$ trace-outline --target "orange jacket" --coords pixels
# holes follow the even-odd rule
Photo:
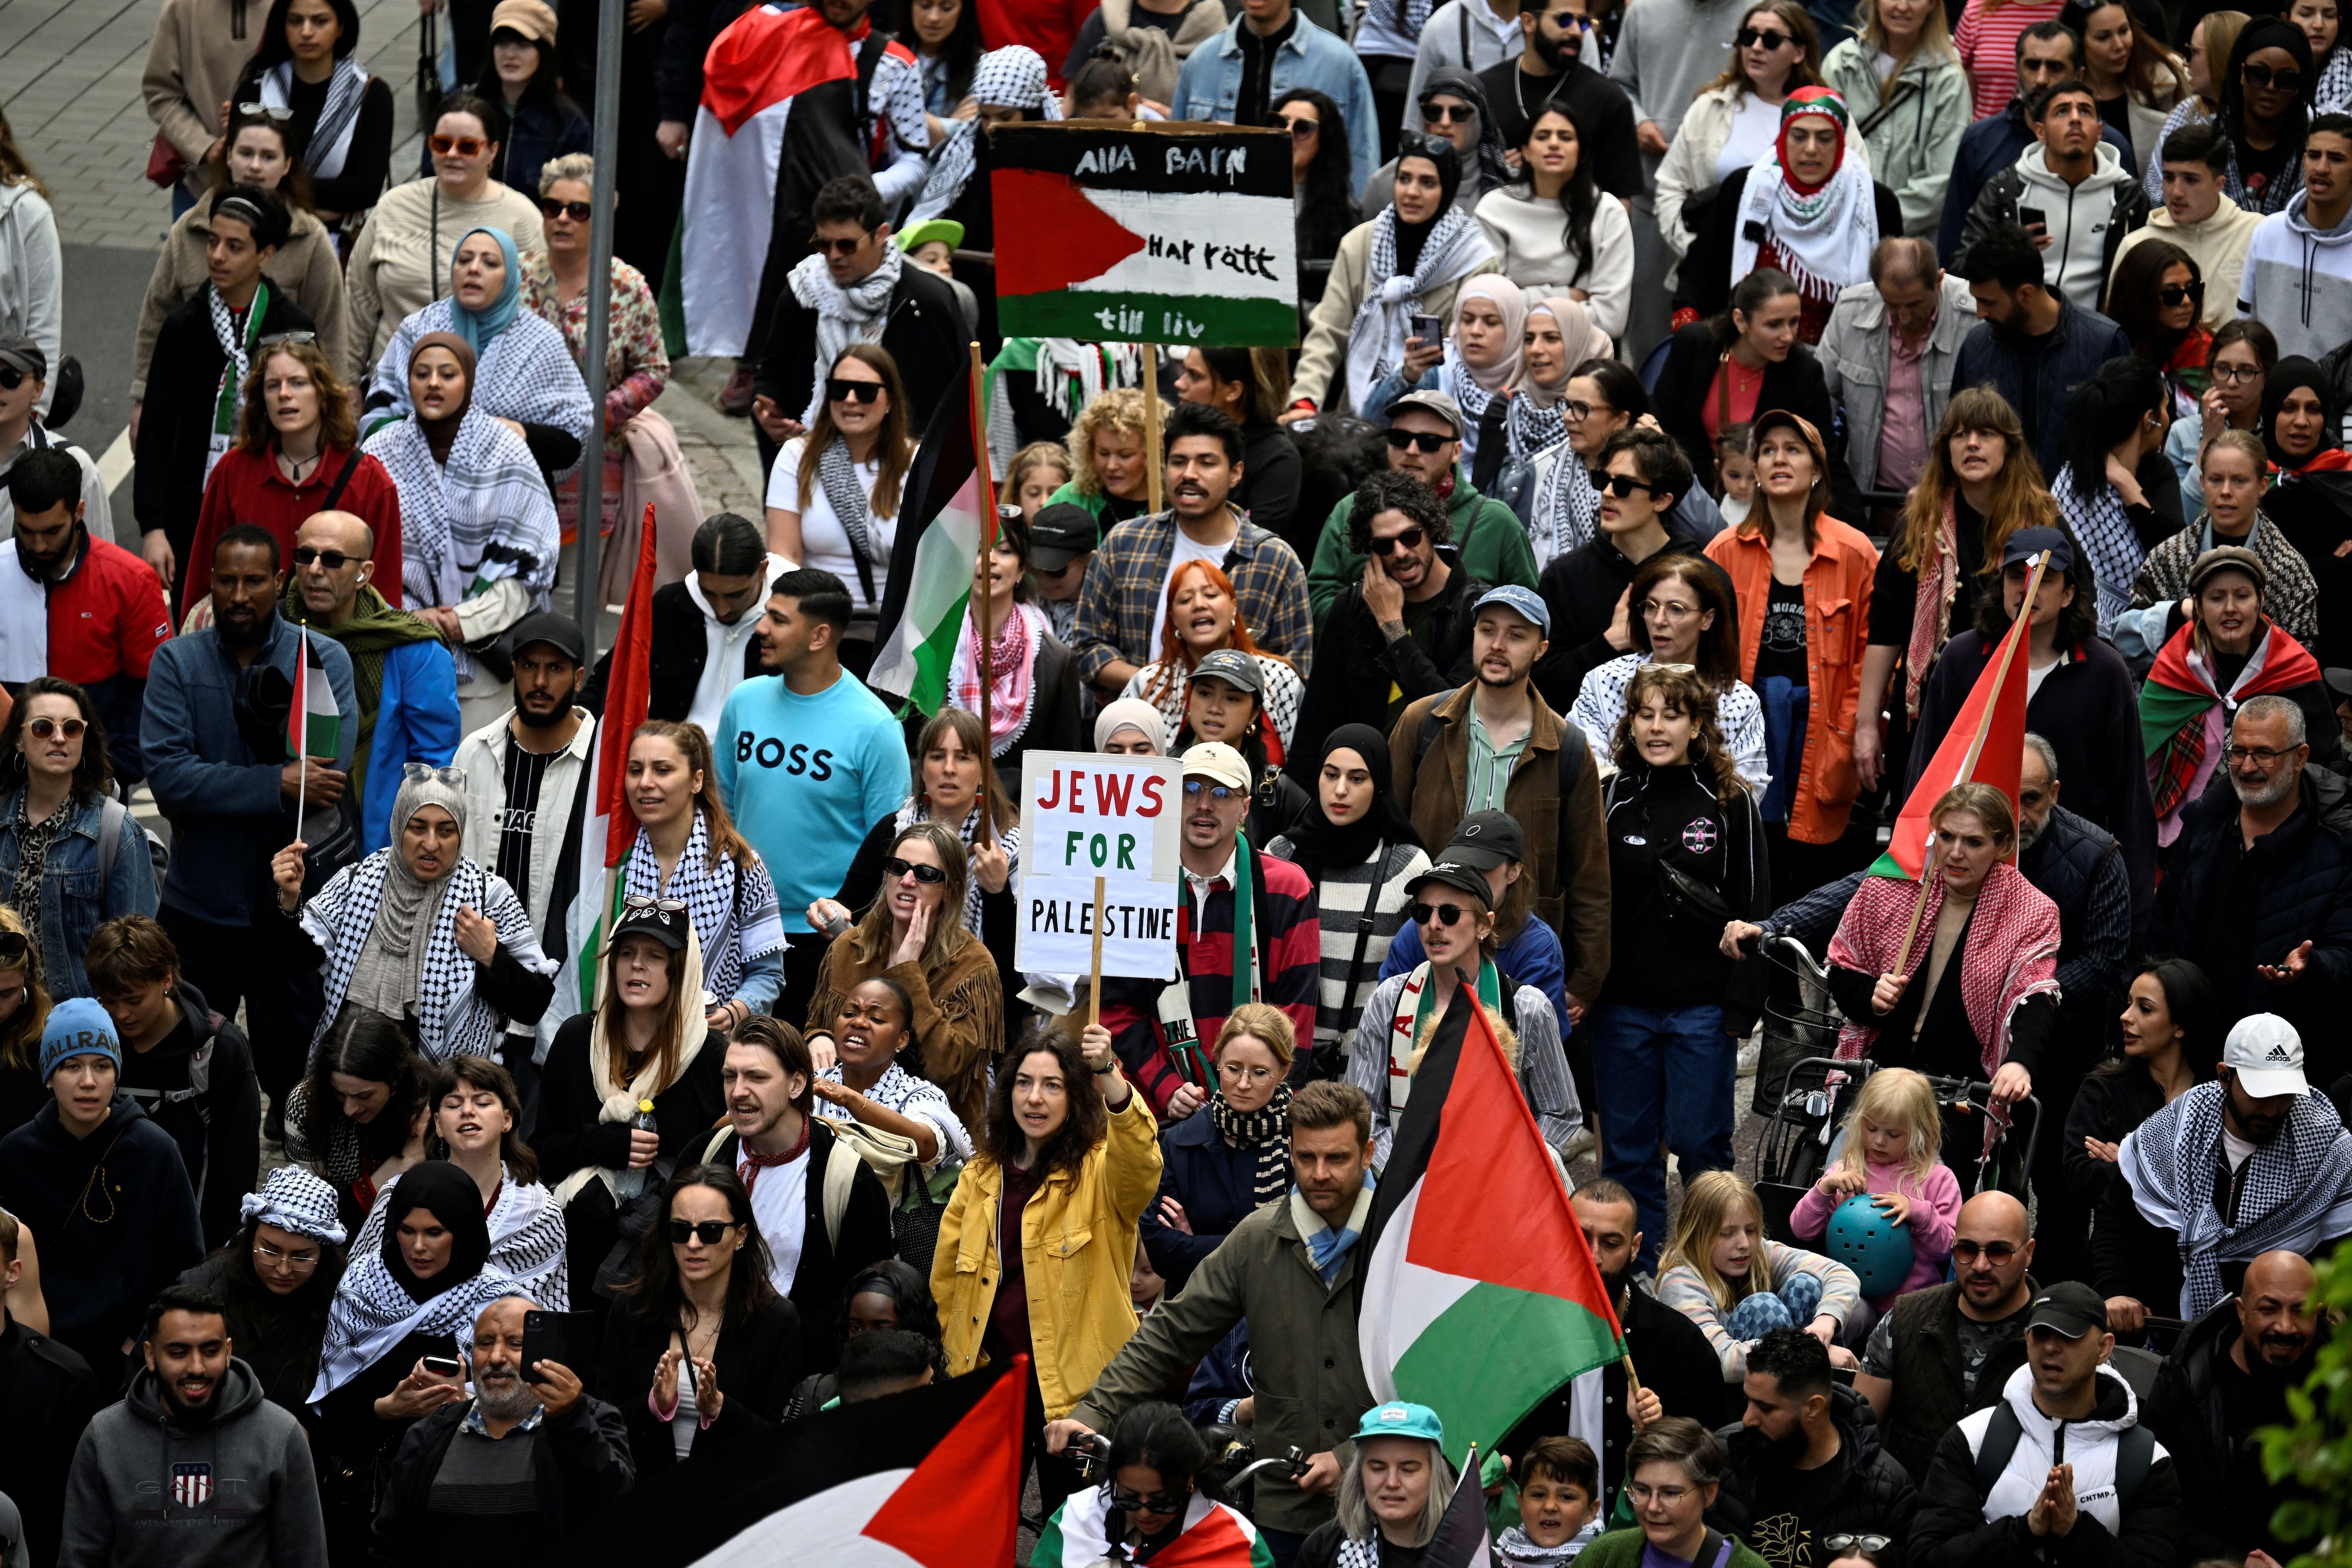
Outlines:
[[[1805,843],[1828,844],[1843,836],[1860,784],[1853,756],[1861,658],[1867,640],[1869,602],[1878,553],[1862,532],[1824,514],[1817,522],[1815,550],[1803,579],[1806,616],[1809,718],[1789,827],[1790,838]],[[1752,685],[1772,574],[1770,545],[1760,527],[1745,526],[1716,534],[1704,552],[1730,575],[1738,605],[1741,676]]]

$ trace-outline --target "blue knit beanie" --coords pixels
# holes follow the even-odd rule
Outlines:
[[[40,1065],[42,1080],[46,1085],[59,1063],[69,1058],[81,1055],[103,1055],[121,1071],[121,1051],[112,1019],[99,1001],[80,996],[58,1004],[49,1014],[43,1032]]]

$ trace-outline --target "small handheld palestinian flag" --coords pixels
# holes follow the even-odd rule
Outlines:
[[[1192,1498],[1177,1538],[1160,1546],[1150,1559],[1155,1568],[1272,1568],[1271,1550],[1252,1522],[1229,1507],[1196,1492]],[[1107,1561],[1124,1562],[1120,1542],[1110,1536],[1112,1509],[1108,1489],[1097,1485],[1072,1494],[1048,1521],[1030,1556],[1032,1568],[1077,1568]]]
[[[289,761],[312,756],[331,763],[341,754],[341,717],[318,648],[304,625],[299,629],[303,652],[296,663],[287,732]]]

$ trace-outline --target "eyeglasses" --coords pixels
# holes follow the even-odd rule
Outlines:
[[[666,1222],[668,1239],[675,1246],[687,1246],[690,1239],[698,1239],[705,1246],[715,1247],[720,1244],[733,1226],[732,1222],[714,1220],[694,1222],[672,1217]]]
[[[1471,106],[1465,104],[1431,104],[1423,106],[1422,112],[1424,124],[1456,123],[1468,123],[1475,111]]]
[[[60,720],[44,716],[32,719],[26,727],[36,738],[46,741],[61,733],[68,740],[79,740],[87,730],[87,723],[79,718]]]
[[[881,383],[829,376],[826,380],[826,394],[829,400],[835,402],[853,402],[862,405],[870,405],[878,401],[885,389]]]
[[[1457,437],[1449,435],[1390,428],[1386,433],[1389,446],[1393,450],[1416,449],[1425,455],[1434,455]]]
[[[1205,793],[1213,800],[1223,802],[1245,793],[1223,784],[1211,784],[1201,779],[1188,778],[1183,783],[1183,791],[1186,795],[1196,797]]]
[[[1672,620],[1686,618],[1700,613],[1696,606],[1677,602],[1662,602],[1653,599],[1643,602],[1639,612],[1646,617],[1653,615]]]
[[[1589,478],[1595,490],[1612,495],[1620,499],[1630,498],[1637,489],[1655,495],[1657,488],[1632,476],[1594,471],[1589,471]]]
[[[238,114],[247,119],[265,119],[279,123],[290,121],[294,112],[290,106],[272,106],[257,101],[238,102],[236,107]]]
[[[1605,404],[1596,404],[1576,401],[1564,401],[1560,405],[1564,418],[1580,424],[1597,412],[1604,413],[1612,411],[1612,405]]]
[[[540,204],[544,216],[551,220],[560,216],[568,216],[575,222],[588,222],[593,213],[592,204],[585,201],[564,201],[542,197]]]
[[[1741,28],[1735,36],[1735,46],[1743,48],[1760,46],[1767,50],[1775,50],[1791,42],[1792,35],[1774,29],[1749,28]]]
[[[1963,1238],[1953,1241],[1952,1249],[1954,1257],[1964,1261],[1974,1259],[1980,1255],[1996,1265],[2006,1263],[2016,1256],[2020,1249],[2015,1244],[2005,1241],[1981,1243]]]
[[[1824,1537],[1821,1544],[1828,1557],[1832,1558],[1850,1552],[1874,1556],[1885,1551],[1891,1544],[1891,1538],[1886,1535],[1840,1533]]]
[[[1284,121],[1293,139],[1303,142],[1313,138],[1319,131],[1319,121],[1302,116],[1298,117],[1284,117]]]
[[[329,572],[339,572],[348,565],[368,558],[351,555],[333,550],[324,550],[309,546],[298,546],[291,552],[291,558],[296,566],[323,565]]]
[[[1645,1505],[1655,1502],[1672,1506],[1689,1497],[1695,1489],[1688,1485],[1652,1486],[1635,1481],[1627,1483],[1625,1489],[1637,1505]]]
[[[1434,905],[1417,901],[1409,906],[1408,913],[1412,922],[1418,925],[1427,925],[1433,918],[1440,926],[1450,928],[1461,921],[1466,912],[1461,906],[1454,904]]]
[[[464,770],[453,766],[438,767],[420,762],[409,762],[403,766],[403,783],[437,783],[462,791],[467,782]]]
[[[2266,771],[2293,754],[2293,750],[2278,750],[2263,747],[2250,747],[2232,745],[2226,748],[2226,755],[2232,764],[2249,762]]]
[[[253,1244],[253,1250],[257,1257],[268,1263],[283,1265],[296,1272],[306,1272],[316,1268],[321,1259],[318,1252],[299,1253],[286,1252],[257,1239]]]
[[[813,236],[810,242],[811,250],[817,254],[845,258],[854,255],[870,236],[832,239]]]
[[[257,342],[257,346],[265,349],[287,345],[313,344],[318,342],[318,335],[315,331],[305,330],[293,330],[263,335]]]
[[[1146,1513],[1161,1516],[1178,1514],[1187,1507],[1186,1497],[1164,1493],[1159,1493],[1147,1496],[1114,1488],[1108,1491],[1112,1507],[1125,1513]]]
[[[885,860],[882,868],[887,879],[902,879],[911,873],[919,883],[926,885],[940,885],[945,881],[947,873],[943,868],[936,865],[912,862],[903,858],[894,857]]]
[[[2166,286],[2158,289],[2158,297],[2162,304],[2168,307],[2176,307],[2186,302],[2201,302],[2204,297],[2204,286],[2201,280],[2183,286]]]
[[[454,155],[469,158],[479,155],[489,144],[486,138],[471,136],[457,136],[436,134],[429,138],[428,146],[435,156]]]
[[[2266,374],[2263,366],[2225,365],[2217,363],[2210,366],[2210,375],[2214,382],[2234,384],[2243,384],[2261,380]]]
[[[2248,61],[2241,67],[2242,79],[2246,84],[2262,89],[2274,88],[2283,92],[2293,93],[2300,91],[2305,80],[2299,72],[2290,69],[2275,70],[2256,61]]]
[[[1370,554],[1385,558],[1401,549],[1408,551],[1418,549],[1427,537],[1424,530],[1419,527],[1411,527],[1390,538],[1372,538],[1368,542]]]
[[[1226,1060],[1218,1062],[1217,1070],[1221,1078],[1236,1083],[1250,1082],[1262,1083],[1275,1076],[1275,1069],[1261,1066],[1254,1066],[1235,1060]]]

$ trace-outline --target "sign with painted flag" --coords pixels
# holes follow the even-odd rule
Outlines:
[[[1015,1562],[1029,1360],[1024,1354],[961,1378],[830,1409],[770,1431],[739,1435],[731,1444],[698,1440],[689,1457],[610,1502],[538,1560],[550,1563],[625,1563],[637,1568],[961,1568]]]
[[[1902,807],[1886,848],[1868,870],[1870,876],[1915,880],[1921,879],[1934,829],[1930,817],[1937,800],[1957,784],[1979,781],[2000,788],[2016,811],[2021,769],[2029,690],[2026,654],[2032,614],[2017,615]],[[2046,551],[2035,563],[2023,604],[2032,605],[2048,560]]]
[[[298,628],[303,650],[297,661],[288,722],[288,754],[289,762],[310,756],[331,763],[340,755],[341,718],[320,654],[305,624]]]
[[[1015,967],[1026,973],[1087,975],[1093,971],[1095,883],[1103,881],[1101,973],[1161,981],[1176,977],[1177,903],[1180,895],[1182,765],[1177,758],[1029,751],[1024,753],[1021,808],[1022,831]]]
[[[1622,1330],[1570,1203],[1567,1189],[1473,986],[1462,985],[1423,1055],[1379,1187],[1363,1244],[1368,1258],[1358,1333],[1367,1381],[1376,1401],[1405,1400],[1431,1406],[1443,1423],[1447,1458],[1459,1468],[1472,1447],[1488,1452],[1535,1405],[1577,1375],[1622,1355]]]
[[[1004,334],[1211,346],[1290,346],[1298,342],[1297,261],[1289,139],[1280,129],[1182,123],[1065,122],[1011,123],[990,131],[999,325]]]
[[[965,634],[968,607],[984,541],[993,542],[995,505],[981,466],[971,376],[959,374],[936,406],[909,472],[891,565],[877,615],[877,655],[866,683],[876,691],[898,696],[924,714],[934,714],[947,702],[949,678],[959,641]]]
[[[627,749],[631,736],[646,717],[649,697],[652,601],[657,563],[654,509],[649,503],[640,533],[640,550],[615,641],[611,650],[606,698],[584,786],[586,805],[579,853],[578,887],[566,918],[567,952],[559,973],[554,1005],[583,1013],[594,1006],[604,934],[616,923],[622,884],[620,868],[639,828],[625,798]]]

